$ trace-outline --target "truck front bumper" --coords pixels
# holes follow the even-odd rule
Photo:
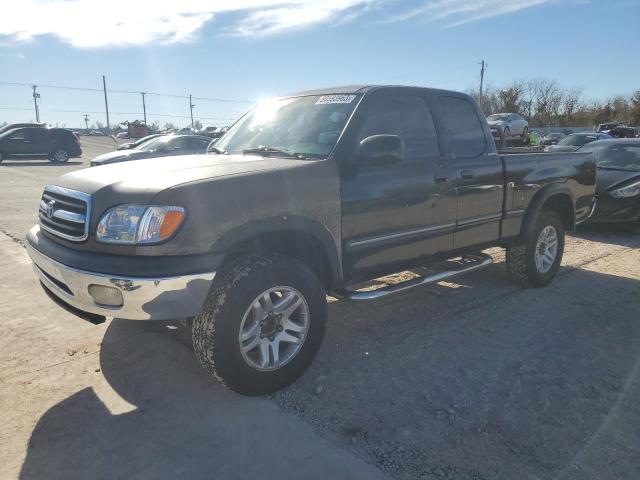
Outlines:
[[[168,320],[194,316],[200,313],[216,273],[210,272],[177,276],[152,278],[112,275],[86,271],[64,265],[48,257],[26,242],[26,248],[33,262],[34,269],[44,287],[64,304],[69,305],[73,309],[95,315],[133,320]]]

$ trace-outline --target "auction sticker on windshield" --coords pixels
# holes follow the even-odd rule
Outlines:
[[[316,102],[317,105],[326,104],[342,104],[351,103],[356,97],[356,95],[346,95],[324,95],[319,98]]]

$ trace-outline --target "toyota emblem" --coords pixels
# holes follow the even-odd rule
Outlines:
[[[52,218],[55,210],[55,200],[51,200],[47,203],[46,208],[46,216],[50,219]]]

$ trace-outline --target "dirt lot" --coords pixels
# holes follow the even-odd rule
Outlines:
[[[297,384],[268,398],[249,399],[226,391],[206,376],[195,360],[181,329],[171,324],[113,320],[96,327],[55,307],[39,288],[21,243],[25,232],[34,222],[41,188],[61,173],[85,167],[93,156],[113,148],[108,139],[83,139],[84,158],[61,167],[45,160],[5,161],[0,167],[0,201],[4,208],[0,227],[0,478],[246,478],[553,479],[640,479],[640,232],[596,228],[582,229],[568,238],[562,272],[549,288],[530,290],[515,287],[507,279],[500,250],[491,251],[497,264],[451,283],[445,282],[372,303],[331,302],[327,338],[314,365]]]

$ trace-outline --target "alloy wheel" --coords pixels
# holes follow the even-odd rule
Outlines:
[[[273,371],[281,368],[292,360],[300,351],[309,329],[310,319],[310,311],[305,299],[298,291],[291,287],[279,286],[270,289],[260,294],[246,311],[241,324],[238,337],[240,350],[243,358],[250,367],[262,371]]]

